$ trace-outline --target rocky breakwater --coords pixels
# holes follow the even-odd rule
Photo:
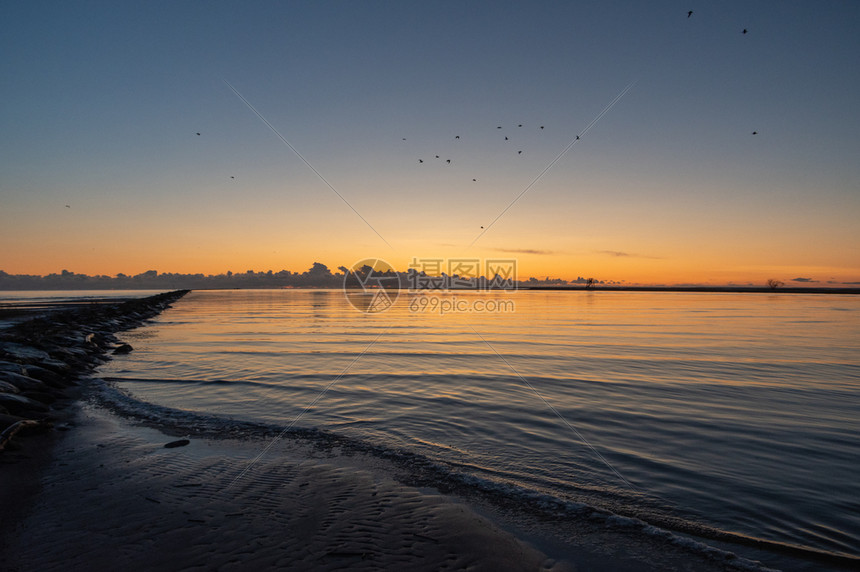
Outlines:
[[[127,353],[133,349],[116,338],[115,333],[138,327],[186,294],[189,290],[180,290],[117,303],[99,303],[73,309],[57,311],[18,323],[0,332],[0,452],[19,446],[17,440],[30,434],[55,429],[68,429],[61,411],[80,395],[83,380],[95,367],[108,360],[111,353]]]

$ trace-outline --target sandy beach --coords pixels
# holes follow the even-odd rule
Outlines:
[[[564,569],[460,504],[448,501],[439,495],[408,488],[356,466],[306,457],[296,450],[282,449],[255,465],[245,476],[233,483],[241,457],[246,454],[250,444],[195,439],[187,446],[170,450],[162,446],[175,439],[153,429],[132,426],[102,409],[85,406],[76,417],[73,430],[56,444],[54,457],[40,479],[40,490],[6,539],[6,569],[79,570],[114,568],[121,562],[125,569],[143,570],[287,568],[306,569],[402,569],[407,566],[424,570],[480,568],[502,570]]]

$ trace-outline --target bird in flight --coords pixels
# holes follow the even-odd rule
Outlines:
[[[518,154],[522,154],[522,153],[521,149],[519,152],[518,150]]]
[[[753,135],[757,135],[757,131],[753,131],[752,134]]]
[[[748,30],[747,29],[743,29],[742,32],[742,34],[747,34],[748,32]]]
[[[687,17],[690,18],[692,16],[693,12],[691,9],[689,12],[688,10]]]
[[[419,159],[418,161],[419,163],[423,163],[423,159]]]
[[[232,179],[235,179],[235,177],[233,176],[229,177]]]
[[[65,206],[66,208],[70,208],[70,205],[66,204]]]
[[[522,124],[518,124],[518,127],[522,128],[520,127],[524,126]]]
[[[472,179],[474,183],[475,182],[478,180],[475,178]]]
[[[505,139],[506,141],[510,139],[506,136]]]
[[[458,135],[454,137],[456,138],[454,139],[460,139],[460,136]]]
[[[449,164],[451,163],[451,160],[449,159],[447,159],[446,163]]]
[[[544,126],[540,126],[540,129],[544,129]]]
[[[580,140],[580,136],[578,134],[576,137],[576,140]]]

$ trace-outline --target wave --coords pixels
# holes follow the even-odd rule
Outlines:
[[[222,439],[299,439],[327,452],[337,448],[342,454],[364,454],[388,461],[396,467],[396,477],[405,485],[436,488],[440,492],[478,500],[547,522],[577,522],[604,529],[618,529],[660,539],[736,569],[755,571],[769,570],[756,561],[741,557],[730,551],[710,546],[701,540],[751,548],[773,554],[852,569],[860,564],[860,558],[850,555],[823,551],[723,530],[673,514],[653,504],[653,500],[632,492],[607,489],[600,491],[602,497],[611,497],[611,501],[601,505],[558,496],[519,485],[475,475],[465,465],[432,459],[413,451],[387,446],[313,427],[283,426],[177,409],[141,401],[116,386],[115,381],[137,381],[171,383],[205,383],[214,384],[239,383],[258,384],[254,381],[150,379],[105,377],[94,379],[92,398],[96,403],[123,417],[157,428],[172,430],[201,438]],[[585,487],[582,498],[592,499],[596,496]],[[299,377],[320,378],[308,375]]]
[[[236,385],[269,386],[271,385],[251,380],[229,379],[182,379],[160,378],[123,377],[109,376],[102,376],[101,380],[112,383],[124,382],[133,383],[151,383],[174,384],[205,385]]]

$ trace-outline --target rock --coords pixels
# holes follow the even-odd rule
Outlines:
[[[17,360],[28,360],[37,361],[51,358],[50,356],[44,351],[25,345],[12,342],[2,342],[0,345],[0,353],[2,353]]]
[[[60,360],[48,357],[47,359],[39,360],[38,365],[43,368],[48,369],[57,373],[64,373],[70,371],[71,368],[68,363]]]
[[[179,440],[173,441],[165,444],[163,448],[175,448],[185,446],[191,443],[188,439],[181,439]]]
[[[28,365],[24,367],[24,375],[41,381],[47,385],[54,387],[64,387],[68,385],[62,376],[52,371],[36,365]]]
[[[0,431],[3,431],[10,426],[19,421],[23,420],[23,418],[17,416],[5,414],[0,414]]]
[[[22,419],[12,424],[0,432],[0,452],[7,448],[16,449],[11,442],[11,440],[17,433],[22,432],[22,433],[43,430],[49,427],[49,426],[38,421]]]
[[[10,393],[14,393],[16,394],[21,392],[16,386],[11,383],[4,381],[0,381],[0,392]]]
[[[82,350],[76,348],[52,347],[49,351],[51,357],[69,365],[73,369],[78,369],[84,366],[87,362],[88,354]]]
[[[23,396],[46,405],[50,405],[54,403],[57,398],[53,395],[49,393],[36,391],[25,391],[20,394]]]
[[[16,363],[5,361],[0,360],[0,371],[8,371],[16,373],[23,373],[22,369],[23,369],[21,365]]]
[[[110,359],[108,353],[125,354],[133,350],[132,346],[118,339],[113,332],[139,326],[189,292],[184,290],[118,303],[100,304],[40,315],[0,330],[0,423],[11,431],[25,433],[33,427],[49,428],[57,418],[53,408],[46,405],[66,397],[64,392],[67,387],[80,384],[77,380],[102,362]],[[16,446],[9,433],[4,433],[1,448]],[[188,445],[190,441],[184,439],[168,443],[165,447],[172,448]],[[55,406],[65,406],[64,399]],[[57,430],[67,430],[68,426],[64,425]]]
[[[45,337],[40,340],[40,347],[49,353],[49,354],[62,348],[72,347],[83,344],[83,338],[77,339],[72,335],[67,334],[63,335],[59,334]]]
[[[38,380],[24,375],[11,372],[4,372],[0,371],[0,380],[11,384],[15,386],[20,390],[30,390],[39,391],[45,389],[45,384]]]
[[[59,346],[51,349],[51,352],[55,358],[62,359],[67,362],[69,359],[83,361],[88,357],[88,353],[84,350],[79,348]]]
[[[10,413],[15,414],[28,411],[40,412],[44,413],[48,411],[48,407],[44,404],[24,396],[10,393],[0,393],[0,405],[4,406]]]
[[[101,351],[107,350],[112,343],[118,343],[114,336],[100,332],[94,332],[86,335],[86,344],[91,348]]]

